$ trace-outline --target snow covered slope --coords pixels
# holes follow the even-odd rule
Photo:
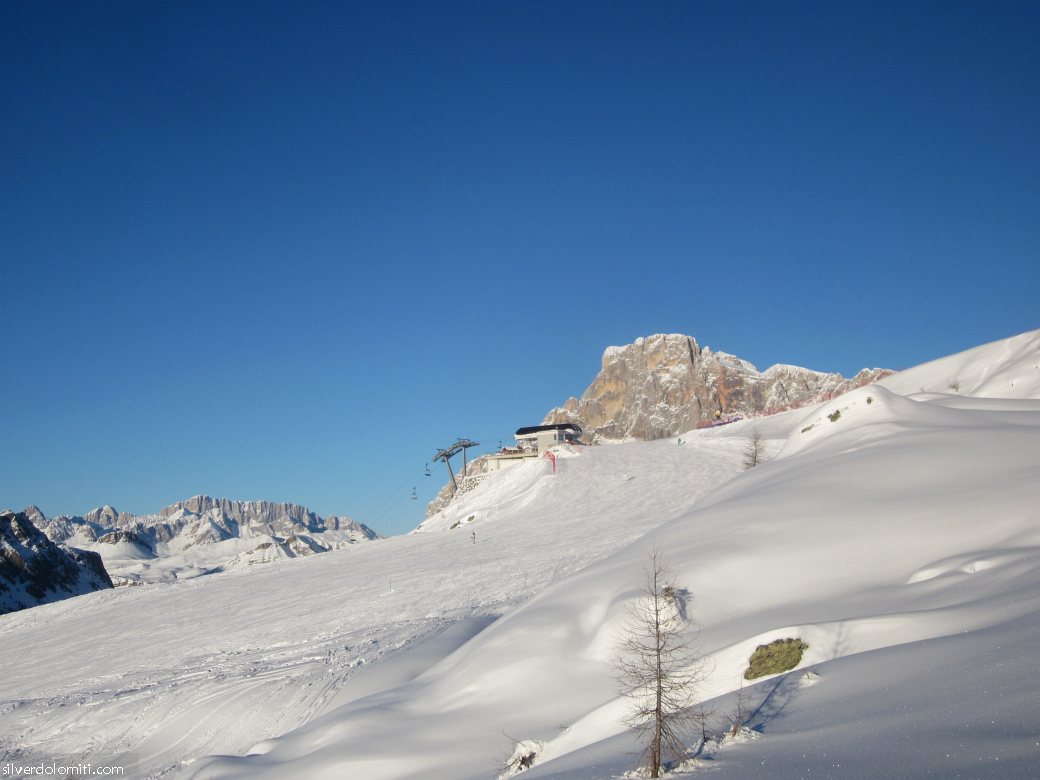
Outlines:
[[[810,645],[799,670],[746,688],[753,738],[708,745],[699,758],[720,777],[1032,777],[1040,775],[1040,714],[1034,704],[1040,664],[1032,650],[1040,636],[1040,401],[1036,397],[966,396],[967,388],[987,388],[985,375],[1030,377],[1040,333],[987,346],[958,363],[959,396],[921,381],[946,375],[950,363],[919,367],[911,391],[887,381],[855,391],[819,407],[682,435],[676,439],[591,448],[560,460],[557,477],[539,460],[491,476],[415,533],[314,557],[168,584],[98,593],[0,618],[0,663],[12,670],[0,687],[0,761],[50,755],[125,758],[141,777],[493,778],[517,738],[539,747],[530,777],[609,778],[631,769],[635,749],[610,667],[623,633],[626,605],[637,596],[647,551],[656,544],[691,595],[690,608],[711,673],[700,694],[727,712],[752,649],[775,638],[798,636]],[[742,454],[754,429],[766,437],[768,462],[742,473]]]
[[[1040,716],[1034,704],[1040,664],[1030,646],[1040,639],[1040,400],[933,396],[907,398],[885,387],[866,387],[800,415],[756,423],[787,426],[788,441],[775,459],[727,483],[641,540],[547,588],[495,622],[433,668],[406,683],[352,701],[280,739],[266,742],[250,757],[202,761],[190,777],[279,777],[295,771],[310,777],[493,777],[512,747],[506,735],[540,746],[532,777],[612,777],[631,767],[633,746],[609,666],[623,634],[626,603],[636,596],[647,551],[654,545],[670,560],[681,584],[693,593],[692,615],[701,626],[698,641],[712,672],[701,693],[726,708],[756,645],[792,635],[809,643],[801,666],[814,669],[767,680],[748,691],[757,739],[704,752],[701,759],[723,777],[929,777],[1032,777],[1040,775]],[[985,376],[1029,376],[1037,333],[991,346],[956,360],[962,388],[987,388]],[[664,450],[631,443],[608,451],[628,450],[649,468]],[[747,435],[748,421],[707,435]],[[918,377],[946,374],[947,362],[919,369]],[[590,473],[584,487],[590,499],[600,486]],[[688,437],[700,447],[708,438],[702,433]]]
[[[122,757],[147,778],[207,753],[244,753],[260,741],[283,734],[330,708],[382,686],[409,680],[479,627],[553,583],[633,542],[655,526],[688,511],[702,495],[739,472],[743,439],[709,436],[696,446],[663,441],[639,447],[592,448],[562,462],[555,478],[546,461],[536,461],[487,481],[451,508],[456,517],[475,519],[454,529],[379,540],[302,559],[240,568],[223,574],[111,591],[0,618],[0,665],[18,671],[0,682],[0,762],[13,756]]]
[[[929,393],[951,394],[987,398],[1040,399],[1040,329],[1006,339],[983,345],[903,371],[882,380],[883,385],[900,394]]]

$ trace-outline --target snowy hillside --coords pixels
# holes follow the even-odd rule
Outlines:
[[[625,604],[636,594],[643,561],[651,543],[664,551],[693,598],[692,614],[701,625],[699,642],[713,672],[702,690],[704,698],[724,697],[738,687],[752,649],[775,638],[798,636],[810,645],[801,667],[813,668],[813,677],[795,673],[754,686],[749,725],[759,727],[761,738],[701,758],[723,777],[798,777],[842,767],[839,777],[917,776],[1027,777],[1040,771],[1035,689],[1040,664],[1027,649],[1040,627],[1040,517],[1040,401],[933,395],[909,399],[883,387],[867,387],[812,410],[757,422],[761,426],[785,426],[789,437],[776,459],[726,484],[643,540],[551,587],[511,612],[411,683],[360,700],[262,747],[250,758],[208,760],[200,777],[277,776],[289,766],[314,777],[357,771],[368,777],[492,777],[510,750],[505,733],[541,746],[531,777],[611,777],[630,769],[634,746],[621,721],[624,708],[608,665],[621,638]],[[1016,376],[1021,384],[1040,376],[1040,335],[1035,333],[955,359],[962,387],[983,388],[985,376]],[[916,369],[901,379],[929,387],[947,381],[951,360]],[[700,446],[710,437],[747,435],[748,422],[688,437]],[[651,445],[632,444],[612,449],[630,449],[652,463]],[[584,483],[585,501],[594,501],[595,483]],[[982,691],[992,691],[993,700],[977,701]]]
[[[15,756],[125,757],[145,778],[209,753],[241,753],[375,687],[406,680],[421,671],[425,654],[446,654],[471,633],[553,583],[635,541],[653,527],[689,510],[702,495],[740,471],[741,439],[714,436],[694,447],[663,440],[640,448],[599,447],[561,464],[559,477],[551,477],[547,461],[533,461],[498,483],[491,479],[451,508],[458,518],[477,517],[464,528],[378,540],[295,561],[243,567],[223,574],[113,591],[0,619],[0,664],[20,671],[0,686],[0,761]],[[26,646],[33,646],[32,663],[24,663]]]
[[[721,722],[730,713],[752,650],[776,638],[797,637],[809,645],[798,669],[745,687],[744,734],[709,743],[685,769],[721,778],[1040,777],[1040,714],[1035,706],[1040,629],[1040,331],[921,366],[815,407],[658,441],[579,449],[560,458],[556,477],[543,460],[492,474],[413,534],[291,562],[168,584],[98,593],[0,618],[0,661],[13,670],[0,691],[0,761],[50,755],[121,758],[142,777],[495,778],[518,738],[536,754],[529,777],[612,778],[631,770],[638,755],[611,669],[650,548],[660,550],[689,594],[689,628],[710,672],[699,693]],[[767,462],[745,473],[740,462],[754,430],[765,437]]]

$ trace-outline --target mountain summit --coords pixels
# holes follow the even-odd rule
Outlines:
[[[678,334],[660,334],[638,339],[630,345],[607,347],[603,355],[601,371],[579,400],[572,397],[546,415],[544,424],[577,423],[583,428],[589,441],[636,439],[649,440],[681,434],[715,418],[780,411],[829,398],[894,373],[885,369],[864,369],[850,380],[837,373],[824,373],[789,365],[774,365],[762,373],[751,363],[733,355],[699,346],[694,337]]]

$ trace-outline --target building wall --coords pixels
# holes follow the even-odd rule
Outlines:
[[[531,459],[533,456],[505,458],[490,457],[488,460],[488,471],[497,471],[506,469]]]

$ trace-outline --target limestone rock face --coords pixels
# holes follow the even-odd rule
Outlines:
[[[182,509],[200,516],[217,509],[224,517],[241,525],[274,534],[289,535],[295,530],[300,529],[315,532],[325,530],[325,521],[306,507],[301,505],[264,501],[241,501],[205,496],[196,496],[185,501],[178,502],[161,510],[160,515],[167,519]]]
[[[865,369],[849,380],[836,373],[823,373],[795,366],[775,365],[761,373],[751,362],[698,345],[694,338],[679,334],[660,334],[638,339],[631,345],[605,349],[601,371],[580,399],[570,397],[564,405],[549,412],[542,424],[575,423],[581,426],[589,443],[630,439],[648,440],[672,436],[696,428],[698,424],[713,420],[717,412],[723,417],[773,412],[821,400],[878,379],[893,372],[881,369]]]

